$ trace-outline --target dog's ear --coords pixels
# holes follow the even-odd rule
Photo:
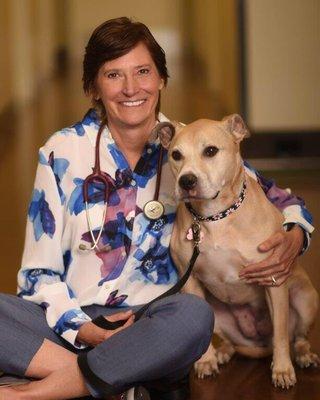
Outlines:
[[[175,133],[175,127],[172,123],[168,122],[162,122],[158,124],[157,124],[153,131],[159,138],[162,145],[165,149],[168,149]]]
[[[231,115],[223,118],[222,122],[223,121],[228,132],[230,132],[233,136],[237,144],[245,138],[250,136],[250,133],[245,123],[240,115],[236,114]]]

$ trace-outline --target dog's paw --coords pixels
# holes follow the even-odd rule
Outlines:
[[[206,352],[202,356],[194,365],[195,373],[198,378],[202,379],[209,376],[215,375],[219,373],[218,361],[217,357],[217,353],[212,344],[210,344]]]
[[[219,347],[216,352],[216,355],[218,362],[219,365],[225,364],[230,361],[235,352],[235,350],[233,346],[231,344],[223,342]]]
[[[279,387],[283,389],[289,389],[290,387],[295,385],[296,381],[296,377],[294,369],[291,363],[291,362],[287,364],[289,365],[284,366],[284,365],[279,366],[273,365],[272,368],[272,380],[275,387]]]
[[[218,361],[216,357],[215,359],[203,361],[201,359],[197,361],[194,365],[195,371],[196,376],[201,379],[214,375],[219,374],[219,372]]]
[[[298,367],[303,368],[312,367],[310,366],[316,367],[320,366],[320,359],[318,355],[314,353],[310,352],[309,352],[305,354],[296,355],[295,362],[300,366]]]

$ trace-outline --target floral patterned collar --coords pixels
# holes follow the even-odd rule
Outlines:
[[[234,204],[225,210],[214,215],[213,215],[206,217],[200,215],[195,211],[191,205],[191,203],[185,203],[185,205],[187,209],[192,215],[194,219],[195,220],[199,222],[200,221],[205,222],[212,221],[216,221],[226,217],[238,209],[242,203],[245,197],[246,193],[246,183],[244,180],[242,189],[238,199]]]

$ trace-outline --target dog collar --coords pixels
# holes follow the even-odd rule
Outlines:
[[[238,199],[234,204],[225,210],[214,215],[213,215],[206,217],[200,215],[195,211],[191,205],[191,203],[185,203],[185,205],[187,209],[192,215],[195,221],[199,222],[200,221],[205,222],[212,221],[216,221],[222,219],[226,217],[238,209],[242,203],[245,197],[246,193],[246,180],[245,182],[244,180],[242,189]]]

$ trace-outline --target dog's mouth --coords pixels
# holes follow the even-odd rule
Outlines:
[[[213,197],[209,198],[204,197],[197,195],[197,191],[193,189],[191,190],[190,190],[183,195],[181,196],[181,200],[184,201],[199,200],[197,201],[204,200],[215,200],[218,196],[220,193],[220,191],[217,191],[215,195]]]

